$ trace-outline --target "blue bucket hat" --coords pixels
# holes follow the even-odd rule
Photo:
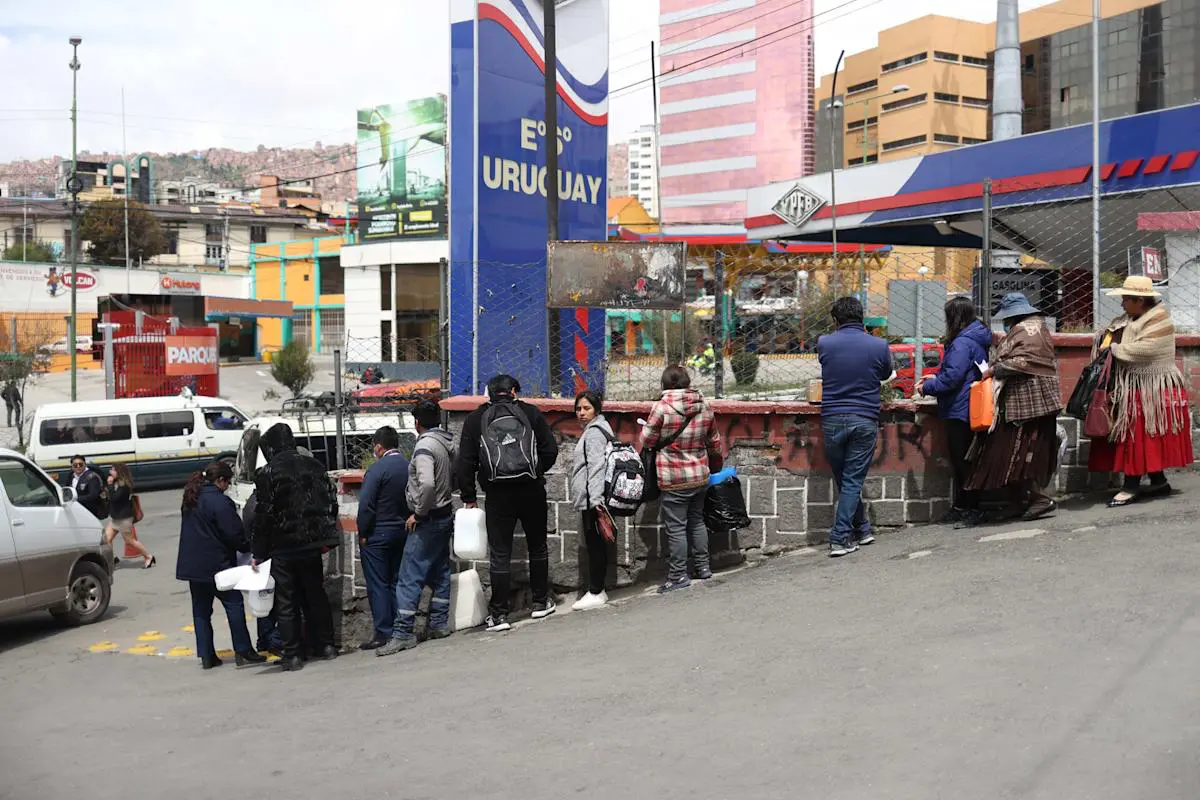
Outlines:
[[[991,317],[995,320],[1004,320],[1010,318],[1042,313],[1032,305],[1024,294],[1017,292],[1013,292],[1005,295],[1001,301],[999,308]]]

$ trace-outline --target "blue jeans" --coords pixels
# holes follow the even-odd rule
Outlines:
[[[373,622],[374,638],[388,641],[393,635],[392,625],[395,615],[395,600],[402,556],[404,552],[406,535],[403,529],[398,530],[376,529],[365,543],[360,545],[360,555]]]
[[[430,630],[448,629],[451,587],[450,549],[453,530],[453,515],[438,518],[430,518],[418,523],[415,529],[408,535],[395,597],[396,612],[392,637],[404,639],[414,637],[414,623],[424,585],[428,585],[433,589],[428,624]]]
[[[838,491],[838,498],[833,526],[829,538],[831,545],[846,545],[870,535],[871,529],[861,497],[862,489],[873,458],[878,434],[878,421],[854,415],[831,415],[822,418],[825,456],[830,464]]]
[[[236,652],[244,654],[253,650],[246,621],[242,592],[231,590],[219,592],[213,582],[188,581],[192,603],[193,623],[198,657],[210,659],[216,656],[212,618],[214,600],[219,599],[224,607],[231,633],[233,648]]]

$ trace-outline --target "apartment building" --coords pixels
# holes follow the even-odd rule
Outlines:
[[[608,178],[607,191],[609,199],[624,197],[629,195],[628,179],[629,145],[627,141],[609,145],[608,152]]]
[[[658,159],[658,138],[653,125],[645,125],[628,142],[627,194],[636,198],[653,219],[658,219],[660,214]]]
[[[822,76],[816,92],[816,169],[825,172],[832,161],[842,168],[932,153],[989,140],[991,129],[992,56],[995,45],[995,25],[932,15],[881,31],[875,48],[848,56],[839,75],[831,110],[832,75]],[[1104,0],[1101,21],[1102,117],[1108,118],[1177,105],[1197,100],[1197,16],[1200,0]],[[1088,122],[1091,118],[1091,0],[1062,0],[1020,13],[1024,133]]]
[[[739,222],[744,218],[746,188],[811,173],[814,165],[813,136],[813,0],[660,0],[660,176],[662,218],[667,224]]]

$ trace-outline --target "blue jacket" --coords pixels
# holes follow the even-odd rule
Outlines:
[[[992,333],[977,319],[951,341],[946,350],[939,372],[926,381],[922,389],[922,395],[937,397],[940,418],[969,421],[969,397],[971,384],[981,377],[975,363],[986,360],[992,340]]]
[[[862,323],[852,323],[841,326],[836,332],[819,337],[817,346],[823,385],[822,416],[849,414],[878,420],[881,406],[881,383],[889,378],[893,370],[891,354],[887,342],[866,332]]]
[[[357,521],[359,538],[370,538],[375,532],[391,533],[404,533],[406,521],[411,514],[406,498],[410,467],[408,460],[399,451],[391,451],[369,467],[364,478],[360,494]]]
[[[200,488],[196,507],[182,514],[176,574],[177,579],[186,581],[213,582],[216,573],[236,566],[237,553],[249,551],[250,547],[242,521],[232,500],[224,495],[216,486],[206,483]]]

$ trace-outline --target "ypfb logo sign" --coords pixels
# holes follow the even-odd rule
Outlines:
[[[779,217],[794,227],[800,227],[818,211],[825,204],[825,200],[801,185],[797,183],[776,203],[772,210]]]
[[[219,365],[219,356],[216,338],[196,336],[166,336],[165,340],[166,356],[166,374],[175,376],[186,375],[217,374]]]

